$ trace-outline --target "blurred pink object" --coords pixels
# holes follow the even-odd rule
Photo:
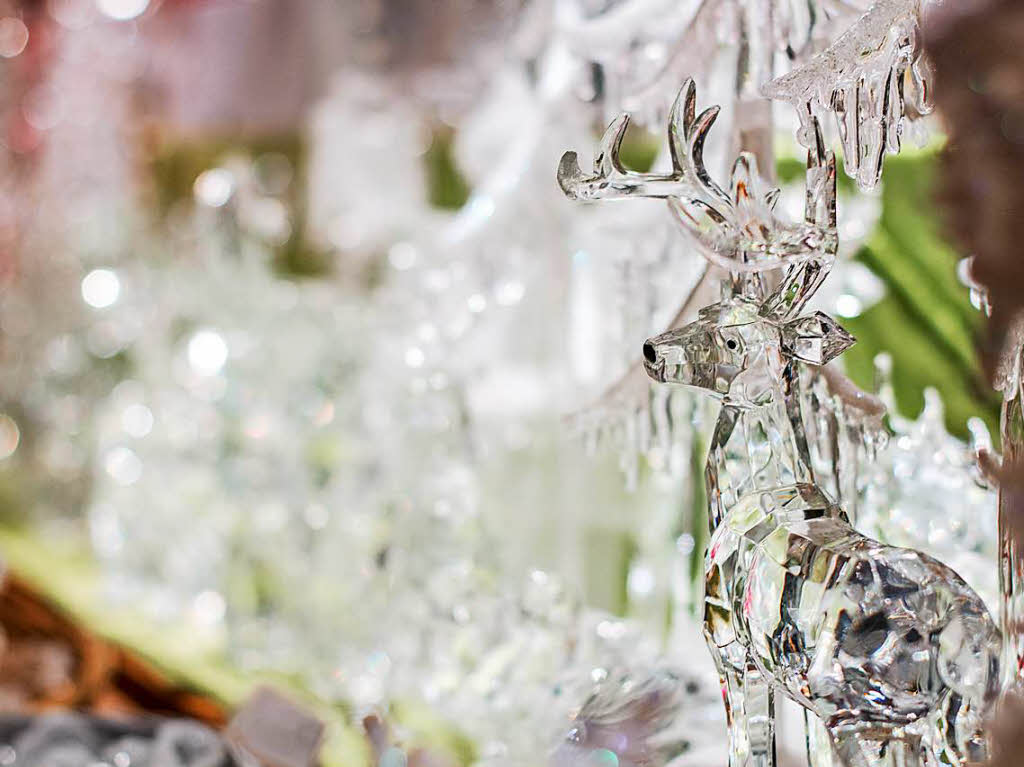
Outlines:
[[[435,104],[442,101],[463,103],[481,88],[493,66],[502,60],[502,41],[517,17],[524,0],[488,0],[482,3],[465,0],[364,0],[357,2],[262,0],[247,3],[240,0],[176,0],[161,7],[141,24],[141,31],[152,47],[152,62],[145,79],[156,91],[160,118],[182,133],[229,131],[251,133],[290,131],[300,127],[309,107],[323,97],[330,74],[341,68],[357,68],[373,75],[400,81],[408,98]]]

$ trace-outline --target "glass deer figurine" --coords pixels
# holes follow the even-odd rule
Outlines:
[[[695,115],[693,82],[686,82],[673,108],[668,131],[674,171],[663,176],[626,172],[616,158],[625,120],[612,123],[591,176],[583,175],[572,152],[563,157],[558,179],[569,198],[593,199],[636,196],[663,197],[699,253],[728,272],[723,301],[703,309],[695,322],[651,338],[643,346],[643,366],[654,381],[701,388],[722,401],[705,468],[711,535],[705,562],[704,633],[722,682],[729,731],[730,767],[775,766],[774,695],[780,691],[821,721],[809,724],[809,738],[822,727],[827,734],[808,755],[816,766],[838,760],[849,767],[963,765],[987,758],[983,724],[998,691],[1000,638],[983,602],[954,571],[925,554],[879,543],[857,532],[813,475],[801,412],[799,365],[823,366],[847,349],[855,340],[824,312],[802,313],[835,258],[835,159],[825,148],[818,125],[808,160],[806,220],[796,226],[777,220],[773,211],[775,192],[764,190],[753,157],[741,155],[734,167],[728,193],[714,182],[703,166],[702,147],[717,110]],[[783,270],[775,289],[766,289],[768,270]]]

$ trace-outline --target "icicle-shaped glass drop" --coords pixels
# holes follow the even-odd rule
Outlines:
[[[878,0],[861,18],[832,44],[804,64],[766,84],[762,92],[766,97],[789,102],[797,109],[801,123],[798,140],[810,148],[814,140],[813,122],[816,117],[822,122],[826,113],[833,113],[842,145],[846,171],[863,190],[873,188],[880,178],[885,154],[900,152],[904,118],[930,113],[930,71],[921,56],[918,39],[918,18],[921,0]]]

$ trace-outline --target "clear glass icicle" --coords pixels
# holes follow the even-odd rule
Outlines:
[[[767,83],[761,90],[766,97],[791,103],[797,110],[801,123],[798,140],[810,148],[814,139],[814,118],[825,124],[825,114],[833,114],[842,146],[846,171],[863,190],[873,188],[880,178],[885,155],[900,152],[905,118],[931,112],[931,72],[921,53],[917,36],[921,0],[878,0],[860,19],[829,46],[802,65]]]

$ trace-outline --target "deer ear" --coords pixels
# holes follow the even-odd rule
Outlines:
[[[853,345],[856,339],[829,316],[820,311],[810,315],[791,320],[781,325],[781,338],[782,348],[785,353],[810,364],[818,366],[824,365],[838,356]]]

